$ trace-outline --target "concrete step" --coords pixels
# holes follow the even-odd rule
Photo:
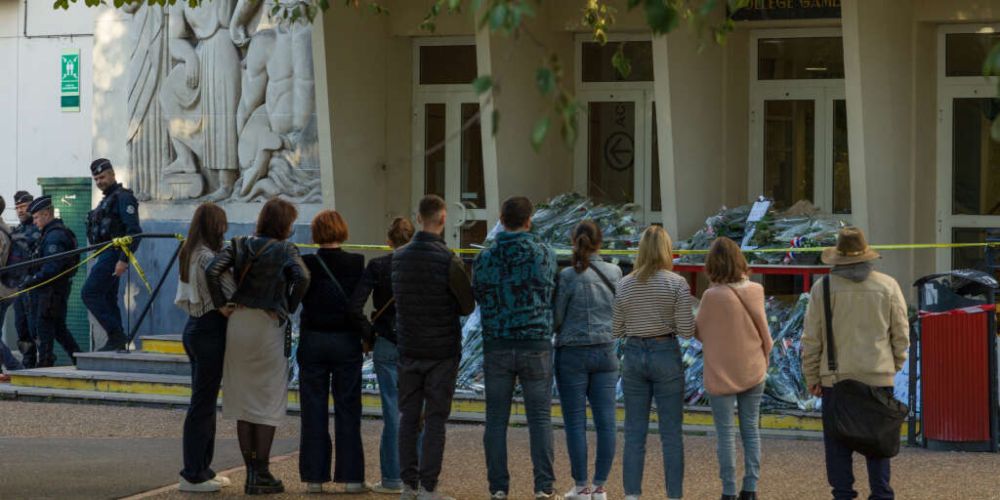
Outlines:
[[[141,352],[93,352],[76,354],[77,368],[84,371],[93,371],[156,374],[165,375],[190,376],[191,370],[189,359],[182,355]]]
[[[12,379],[10,384],[0,384],[0,395],[18,398],[46,399],[71,398],[76,395],[85,400],[133,401],[137,404],[157,403],[182,405],[190,395],[190,376],[96,371],[77,369],[73,366],[15,371],[10,373]],[[783,412],[776,414],[761,414],[761,428],[769,431],[797,433],[813,433],[823,430],[820,414],[803,412]],[[453,401],[452,416],[465,421],[477,421],[485,416],[485,401],[480,397],[459,397]],[[711,411],[705,407],[686,407],[684,413],[684,425],[692,432],[712,430],[713,422]],[[377,392],[365,391],[361,397],[366,414],[380,413],[381,401]],[[516,399],[511,408],[513,421],[519,422],[527,415],[522,401]],[[297,407],[299,400],[298,388],[290,388],[288,394],[289,407]],[[552,407],[553,420],[559,424],[562,420],[561,404],[554,399]],[[624,424],[624,409],[620,404],[615,415],[619,425]],[[655,412],[650,416],[650,423],[655,427],[657,420]]]
[[[142,352],[159,354],[186,355],[182,342],[182,336],[179,334],[171,334],[169,335],[141,336],[140,341],[142,348]]]

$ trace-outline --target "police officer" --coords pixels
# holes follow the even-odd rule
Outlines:
[[[114,169],[109,160],[102,158],[94,161],[90,167],[96,187],[105,194],[98,206],[88,214],[87,235],[91,244],[106,243],[115,238],[141,233],[138,212],[138,202],[132,192],[116,181]],[[121,314],[118,304],[119,278],[128,268],[128,257],[118,248],[104,252],[97,258],[82,289],[82,301],[107,334],[107,342],[99,351],[115,351],[125,347],[127,340],[122,324]],[[137,241],[130,246],[133,253],[138,245]]]
[[[20,223],[12,230],[12,246],[8,264],[14,264],[31,260],[41,233],[33,223],[32,216],[28,210],[30,204],[34,199],[32,195],[26,191],[17,191],[14,196],[16,212]],[[15,298],[14,305],[15,325],[18,337],[18,346],[23,356],[22,363],[27,368],[34,368],[37,363],[37,335],[33,326],[35,310],[33,306],[33,299],[31,294],[23,294]],[[9,276],[3,276],[6,284],[11,285],[21,282],[28,273],[26,270],[11,272]]]
[[[55,361],[53,340],[59,343],[75,363],[74,353],[79,352],[80,348],[66,326],[67,306],[74,270],[50,283],[43,285],[30,293],[35,301],[35,318],[34,323],[38,337],[38,367],[52,367]],[[43,196],[32,201],[28,209],[41,233],[33,258],[38,259],[68,251],[77,248],[76,235],[64,225],[62,219],[56,218],[50,197]],[[79,263],[79,256],[75,257],[48,261],[37,266],[22,284],[22,289],[42,284]]]

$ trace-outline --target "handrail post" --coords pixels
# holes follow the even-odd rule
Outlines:
[[[129,346],[136,336],[142,324],[149,312],[161,289],[169,273],[177,259],[180,251],[183,246],[183,242],[179,242],[176,249],[171,258],[167,266],[164,270],[159,279],[148,300],[140,314],[128,337],[123,351],[126,353],[130,352]]]

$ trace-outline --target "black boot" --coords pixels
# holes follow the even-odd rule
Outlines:
[[[722,496],[721,494],[721,500],[738,500],[737,496],[733,495],[727,495],[723,494]]]
[[[272,475],[269,470],[269,462],[267,459],[261,460],[254,460],[247,468],[247,481],[245,491],[247,495],[271,494],[284,493],[284,488],[283,483]]]
[[[108,332],[108,337],[104,346],[99,349],[99,352],[114,352],[123,349],[127,343],[127,338],[122,331],[114,331],[112,332]]]
[[[753,492],[741,491],[738,500],[757,500],[757,493]]]

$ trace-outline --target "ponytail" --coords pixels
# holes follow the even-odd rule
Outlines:
[[[572,266],[578,274],[585,272],[590,266],[590,261],[591,257],[599,252],[602,241],[602,237],[601,230],[593,220],[584,220],[574,228],[572,236],[573,245],[572,260]]]

